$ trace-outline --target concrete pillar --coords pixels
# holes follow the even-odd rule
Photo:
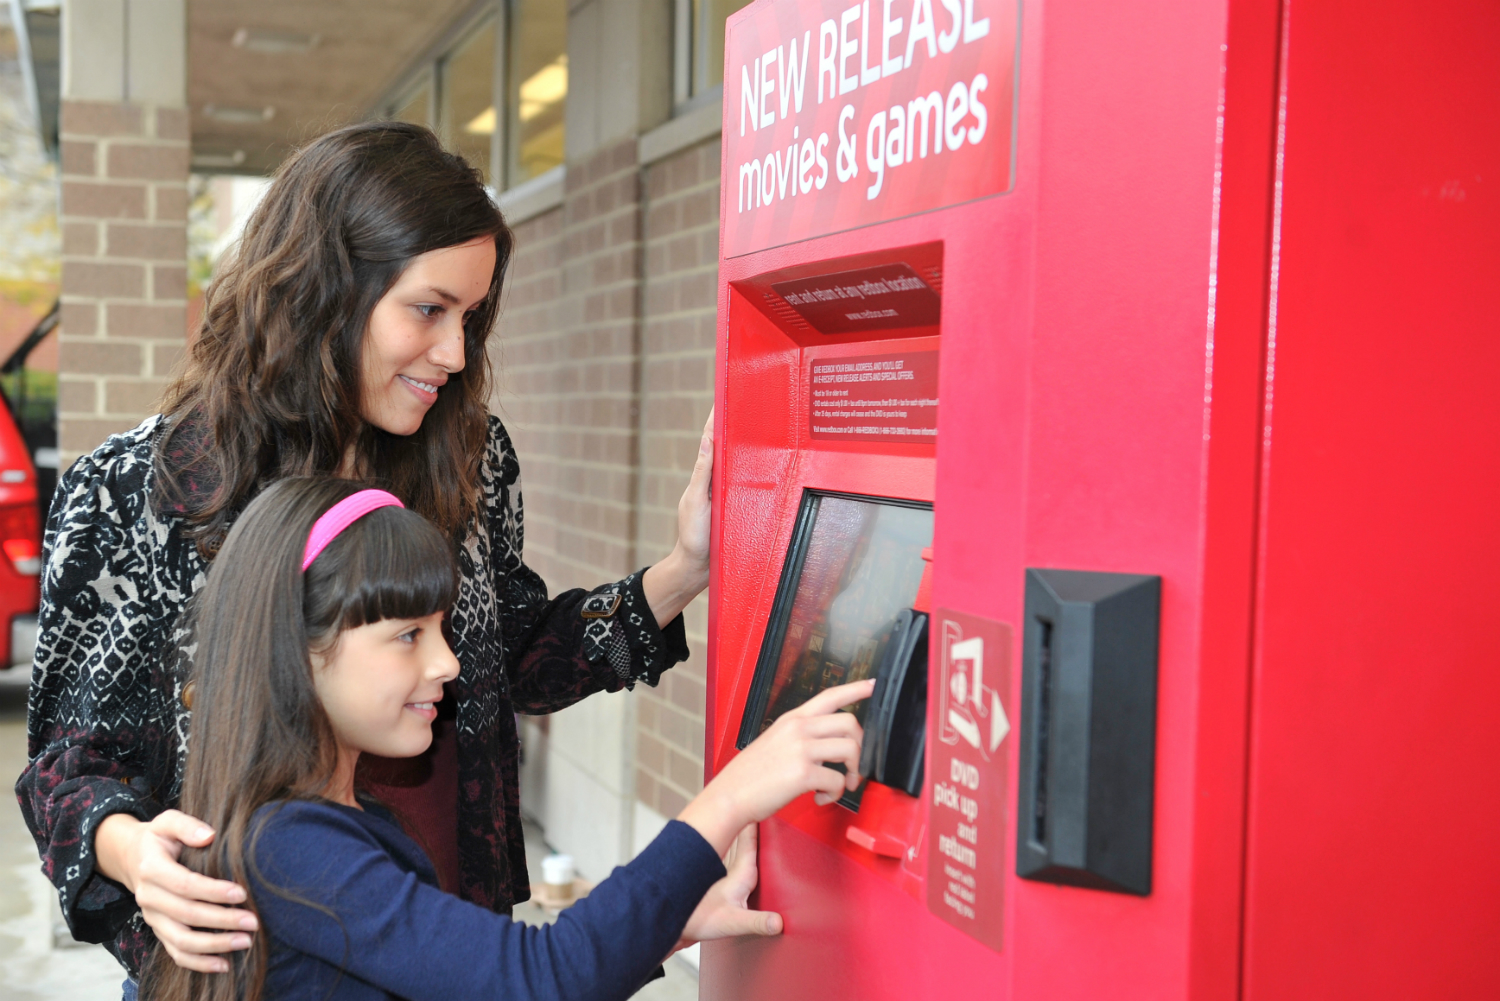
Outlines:
[[[63,468],[111,434],[131,428],[153,412],[185,345],[187,179],[190,155],[186,97],[185,0],[70,0],[63,6],[60,150],[63,254],[59,356],[59,446]]]

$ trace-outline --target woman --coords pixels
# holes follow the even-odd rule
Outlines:
[[[105,944],[135,977],[157,936],[178,965],[206,972],[228,969],[223,953],[248,947],[256,924],[239,886],[193,874],[175,862],[184,845],[202,847],[214,836],[203,823],[175,811],[192,694],[163,662],[178,634],[179,618],[238,513],[269,483],[292,474],[356,477],[380,482],[453,540],[462,577],[449,625],[461,670],[443,703],[456,707],[416,772],[376,768],[373,783],[435,860],[446,889],[502,913],[529,895],[520,821],[514,711],[549,714],[593,693],[649,682],[687,656],[680,612],[706,585],[711,442],[706,438],[679,513],[679,541],[668,559],[616,583],[548,598],[545,584],[522,562],[522,520],[516,456],[503,426],[487,413],[487,337],[494,324],[513,239],[474,171],[439,145],[429,130],[399,123],[367,123],[325,135],[287,160],[247,225],[239,249],[211,288],[186,373],[167,392],[163,412],[79,460],[61,481],[50,512],[29,721],[29,765],[16,786],[22,807],[75,938]]]

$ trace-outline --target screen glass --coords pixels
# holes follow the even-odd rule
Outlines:
[[[804,497],[764,641],[739,739],[742,747],[784,714],[824,689],[874,676],[898,613],[913,606],[925,566],[921,552],[932,544],[933,512],[929,505],[809,491]],[[862,719],[866,701],[851,708]]]

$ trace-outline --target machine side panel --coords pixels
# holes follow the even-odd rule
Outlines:
[[[1495,852],[1500,822],[1500,736],[1494,622],[1500,597],[1500,346],[1500,58],[1500,7],[1488,2],[1425,6],[1291,1],[1286,26],[1284,170],[1268,435],[1252,749],[1244,996],[1252,1001],[1319,999],[1495,998],[1500,995],[1500,853]]]

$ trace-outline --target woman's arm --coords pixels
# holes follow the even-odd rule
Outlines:
[[[518,462],[502,424],[492,416],[483,476],[489,551],[467,550],[460,553],[461,564],[472,561],[483,564],[464,571],[488,577],[494,588],[499,622],[492,624],[503,644],[510,699],[518,711],[535,714],[556,712],[597,691],[615,691],[641,681],[654,685],[664,671],[688,656],[682,618],[676,614],[662,627],[642,579],[658,577],[650,570],[592,590],[568,590],[549,599],[545,583],[522,559],[524,536]],[[453,615],[455,649],[463,660],[462,647],[479,639],[483,628],[483,602],[461,600]],[[666,600],[685,604],[688,594]]]
[[[707,587],[709,574],[711,519],[711,483],[714,457],[713,414],[711,409],[705,425],[696,462],[688,485],[679,501],[677,541],[671,554],[644,572],[642,584],[647,601],[659,625],[664,628],[673,620]]]
[[[258,923],[252,912],[231,907],[246,901],[246,892],[234,882],[213,879],[187,869],[178,862],[183,846],[204,847],[213,841],[214,831],[200,821],[176,810],[166,810],[147,823],[127,813],[110,814],[99,826],[94,839],[98,871],[128,889],[147,922],[177,965],[202,972],[223,973],[230,968],[222,953],[249,949]],[[209,932],[199,929],[236,929],[232,931]]]
[[[132,921],[138,910],[132,888],[141,886],[148,902],[156,885],[166,888],[191,874],[175,864],[132,871],[130,860],[150,858],[127,833],[146,826],[159,833],[172,829],[170,821],[157,821],[165,806],[157,797],[173,782],[169,741],[178,722],[169,705],[175,698],[171,681],[160,665],[171,603],[154,581],[151,521],[146,505],[151,455],[148,427],[116,438],[72,466],[59,485],[48,517],[37,648],[30,696],[29,763],[15,785],[23,816],[37,842],[43,870],[58,888],[70,930],[79,941],[108,943],[128,969],[137,970],[150,946],[149,935]],[[229,924],[200,921],[201,926],[238,928],[248,912],[234,911],[220,917]],[[232,900],[224,887],[208,900]]]

